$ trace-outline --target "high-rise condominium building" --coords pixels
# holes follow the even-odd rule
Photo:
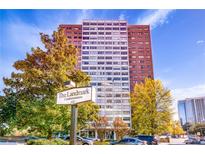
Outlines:
[[[199,97],[195,98],[188,98],[184,100],[179,100],[178,103],[178,108],[179,118],[182,125],[186,124],[187,123],[205,123],[205,97]]]
[[[151,47],[150,29],[148,25],[128,25],[127,21],[123,20],[83,20],[82,25],[60,25],[61,28],[64,28],[70,42],[79,48],[79,68],[92,77],[91,85],[96,88],[97,102],[100,107],[100,112],[101,116],[106,116],[111,124],[115,117],[122,117],[125,122],[131,127],[131,112],[129,98],[130,100],[129,94],[136,83],[143,82],[145,77],[153,78],[152,52]]]
[[[128,28],[128,39],[129,55],[129,59],[130,79],[130,85],[131,91],[133,91],[134,85],[137,83],[143,82],[146,77],[149,78],[154,78],[153,72],[152,53],[151,45],[150,26],[148,25],[129,25]]]

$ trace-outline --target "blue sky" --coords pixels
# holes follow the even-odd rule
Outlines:
[[[154,65],[154,74],[156,79],[161,79],[166,87],[172,90],[174,101],[175,112],[176,110],[176,100],[196,96],[194,97],[205,95],[205,17],[205,10],[0,10],[0,90],[2,95],[3,84],[2,77],[4,76],[8,77],[13,70],[12,65],[14,61],[25,58],[25,52],[30,52],[30,48],[41,45],[39,38],[39,32],[51,34],[53,30],[56,30],[59,24],[79,24],[84,19],[127,19],[129,24],[150,24],[152,28],[151,34],[152,38],[153,59]]]

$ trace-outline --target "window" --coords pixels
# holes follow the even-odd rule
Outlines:
[[[97,32],[90,32],[90,35],[97,35]]]
[[[128,62],[121,62],[121,65],[128,65]]]
[[[120,23],[120,26],[126,26],[126,23]]]
[[[89,40],[89,37],[83,37],[83,40]]]
[[[89,23],[88,22],[84,22],[83,25],[89,25]]]
[[[89,30],[89,27],[83,27],[83,30]]]
[[[126,32],[120,32],[120,35],[126,35]]]
[[[119,50],[120,48],[121,47],[116,47],[116,46],[112,48],[115,50]]]
[[[122,67],[122,70],[128,70],[128,67]]]
[[[113,62],[114,65],[120,65],[120,62]],[[120,57],[118,57],[115,59],[119,58],[120,60]],[[113,57],[114,59],[116,58],[114,57]]]
[[[88,67],[82,67],[82,70],[88,70]]]
[[[106,46],[105,49],[112,49],[112,47],[108,46]]]
[[[128,83],[122,83],[122,86],[128,86]]]
[[[118,27],[114,27],[113,30],[119,30],[119,28]]]
[[[96,70],[96,67],[90,67],[90,70]]]
[[[104,28],[103,27],[99,27],[98,30],[104,30]]]
[[[87,56],[82,56],[82,59],[89,59],[89,57]]]
[[[108,40],[112,40],[112,37],[107,37],[104,39]]]
[[[97,23],[90,23],[90,25],[97,25]]]
[[[119,23],[113,23],[114,26],[119,26]]]
[[[116,55],[121,53],[117,51],[114,51],[113,54]]]
[[[98,23],[98,25],[104,25],[104,23]]]
[[[99,35],[104,35],[104,32],[98,32]]]
[[[106,70],[112,70],[112,67],[106,67]]]
[[[112,30],[112,28],[108,27],[106,27],[105,30]]]
[[[121,26],[120,30],[126,30],[126,28],[122,27]]]
[[[115,94],[115,97],[121,97],[121,94]]]
[[[122,77],[123,82],[124,81],[128,81],[128,78],[126,77]]]
[[[99,56],[98,59],[104,59],[104,57],[103,56]]]
[[[109,54],[108,55],[112,54],[112,51],[106,51],[105,54]]]
[[[129,97],[129,94],[122,94],[122,97]]]
[[[106,32],[106,35],[111,35],[111,32]]]
[[[107,26],[111,26],[113,24],[111,23],[106,23]]]
[[[104,58],[106,59],[112,59],[112,57],[111,56],[107,56],[107,57]]]
[[[98,54],[104,54],[104,52],[102,51],[98,51]]]
[[[127,52],[121,52],[121,55],[127,55]]]
[[[130,114],[130,111],[123,111],[123,114],[128,115],[126,114]]]
[[[89,51],[82,51],[82,54],[89,54]]]
[[[89,35],[89,32],[83,32],[83,35]]]
[[[117,81],[122,80],[118,77],[115,77],[115,78],[112,79],[115,80],[119,80]]]
[[[112,75],[112,72],[106,72],[106,75]]]
[[[121,57],[121,60],[127,60],[127,57]]]
[[[120,67],[113,67],[113,70],[120,70]]]
[[[120,75],[120,72],[115,72],[112,74],[116,75]]]
[[[85,65],[88,65],[90,63],[88,62],[81,62]]]

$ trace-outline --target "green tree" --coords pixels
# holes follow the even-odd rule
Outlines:
[[[80,130],[91,127],[92,124],[98,119],[99,107],[98,105],[92,102],[86,102],[88,103],[79,104],[78,107],[78,130]]]
[[[169,132],[171,133],[169,134],[176,135],[182,135],[186,133],[183,131],[183,129],[180,124],[179,121],[171,121],[170,124],[169,128],[170,127],[171,128]]]
[[[1,134],[0,132],[1,136],[7,134],[5,133],[9,133],[15,126],[16,114],[16,102],[17,104],[15,93],[10,93],[10,94],[6,96],[8,97],[4,96],[0,96],[0,125],[2,133]],[[10,126],[7,128],[3,127],[8,125]]]
[[[160,134],[164,133],[168,131],[167,125],[170,123],[172,116],[172,100],[170,90],[166,89],[162,84],[163,83],[159,80],[154,80],[146,78],[144,83],[140,83],[135,85],[134,90],[131,95],[132,118],[132,127],[135,135],[136,134]]]
[[[188,133],[195,134],[200,133],[200,135],[204,136],[205,134],[205,123],[198,123],[196,124],[192,124],[188,131],[190,132]]]
[[[70,106],[61,105],[56,105],[56,96],[57,92],[67,89],[64,84],[65,81],[73,80],[79,86],[83,86],[88,85],[90,81],[90,77],[86,74],[76,69],[77,59],[77,54],[78,50],[73,46],[75,45],[68,44],[68,40],[63,30],[59,29],[58,31],[54,31],[52,37],[48,35],[42,33],[40,34],[42,43],[44,44],[45,49],[38,48],[32,48],[31,53],[27,53],[26,58],[23,60],[16,61],[13,66],[18,71],[12,73],[10,78],[3,78],[5,84],[7,87],[3,90],[7,98],[11,93],[15,93],[17,99],[16,102],[16,121],[18,129],[24,129],[29,128],[30,132],[40,133],[41,135],[45,135],[51,138],[53,131],[57,131],[66,130],[70,127]],[[79,110],[80,110],[79,114],[83,116],[81,122],[81,129],[87,120],[91,120],[93,116],[88,116],[88,115],[97,113],[97,107],[93,107],[93,103],[88,103],[80,106]],[[89,109],[86,114],[83,114],[88,107]]]

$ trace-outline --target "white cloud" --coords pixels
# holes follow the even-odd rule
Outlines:
[[[75,23],[77,24],[81,24],[82,22],[82,20],[87,19],[91,19],[93,15],[93,14],[92,10],[85,10],[87,9],[80,11],[80,13],[79,13]]]
[[[199,40],[195,42],[197,43],[195,44],[201,44],[205,43],[205,41],[203,40]]]
[[[178,119],[178,114],[177,101],[180,100],[188,98],[197,97],[205,96],[205,83],[203,84],[191,87],[185,88],[174,89],[173,88],[172,93],[174,100],[173,104],[175,112],[174,119],[178,120],[176,119]]]
[[[166,10],[157,10],[147,11],[147,12],[143,17],[139,18],[138,19],[136,24],[141,24],[150,25],[151,27],[151,29],[153,29],[166,23],[168,23],[168,16],[175,10],[168,9]]]
[[[125,14],[121,13],[119,17],[119,20],[125,20]]]

